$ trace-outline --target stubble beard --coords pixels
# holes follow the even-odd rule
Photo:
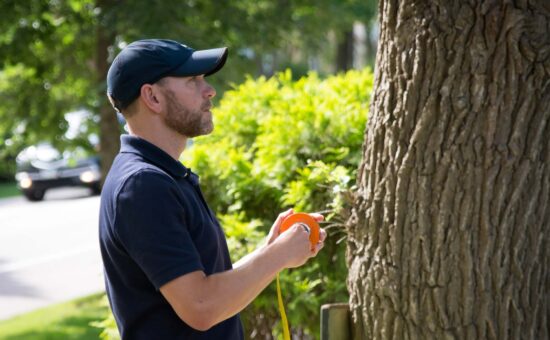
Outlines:
[[[201,106],[199,110],[191,110],[186,108],[180,103],[178,101],[173,91],[166,89],[165,94],[168,99],[167,112],[164,118],[165,123],[168,127],[182,135],[191,138],[211,133],[213,130],[213,125],[211,113],[209,111],[211,104],[209,100],[206,100]]]

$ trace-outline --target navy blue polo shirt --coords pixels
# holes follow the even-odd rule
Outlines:
[[[199,270],[208,275],[228,270],[232,267],[224,234],[217,219],[206,203],[200,190],[197,176],[158,147],[136,136],[122,135],[121,140],[121,149],[110,170],[102,190],[99,222],[100,244],[105,273],[106,290],[122,339],[243,339],[243,330],[238,314],[204,332],[193,329],[181,320],[160,292],[160,287],[177,277]]]

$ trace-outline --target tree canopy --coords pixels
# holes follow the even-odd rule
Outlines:
[[[42,140],[48,140],[56,144],[70,143],[87,144],[85,139],[68,140],[64,135],[68,124],[63,118],[65,113],[79,109],[85,109],[92,113],[82,130],[87,134],[93,132],[101,134],[99,111],[108,105],[104,96],[106,68],[118,51],[131,41],[142,38],[160,37],[182,41],[195,48],[207,48],[224,45],[230,47],[230,65],[212,80],[222,90],[232,83],[238,83],[248,74],[257,75],[266,55],[282,54],[288,56],[297,49],[304,59],[309,54],[327,54],[327,33],[349,30],[354,21],[369,21],[374,15],[374,3],[355,0],[338,1],[330,0],[315,1],[305,0],[244,0],[236,1],[190,0],[167,3],[162,1],[66,0],[35,0],[23,1],[7,0],[0,3],[0,124],[0,158],[12,155],[23,146]]]

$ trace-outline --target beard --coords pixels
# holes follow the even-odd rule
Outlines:
[[[209,110],[211,106],[210,100],[205,100],[201,105],[200,110],[192,110],[185,107],[178,101],[173,91],[166,89],[165,94],[168,100],[167,105],[167,112],[164,118],[164,122],[168,127],[182,135],[191,138],[211,133],[213,130],[212,116]]]

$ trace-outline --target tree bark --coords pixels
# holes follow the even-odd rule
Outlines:
[[[102,184],[120,148],[120,128],[116,114],[106,97],[106,80],[109,67],[109,47],[113,44],[115,35],[109,28],[105,27],[105,23],[100,20],[96,28],[96,57],[95,59],[96,69],[99,106],[100,122],[100,151]],[[112,4],[110,0],[98,0],[96,6],[101,9],[103,13],[108,11]]]
[[[363,160],[358,172],[356,197],[348,228],[348,253],[350,305],[357,338],[372,339],[548,339],[549,282],[550,164],[550,6],[548,1],[455,1],[381,0],[379,7],[381,26],[374,91],[365,138]]]

